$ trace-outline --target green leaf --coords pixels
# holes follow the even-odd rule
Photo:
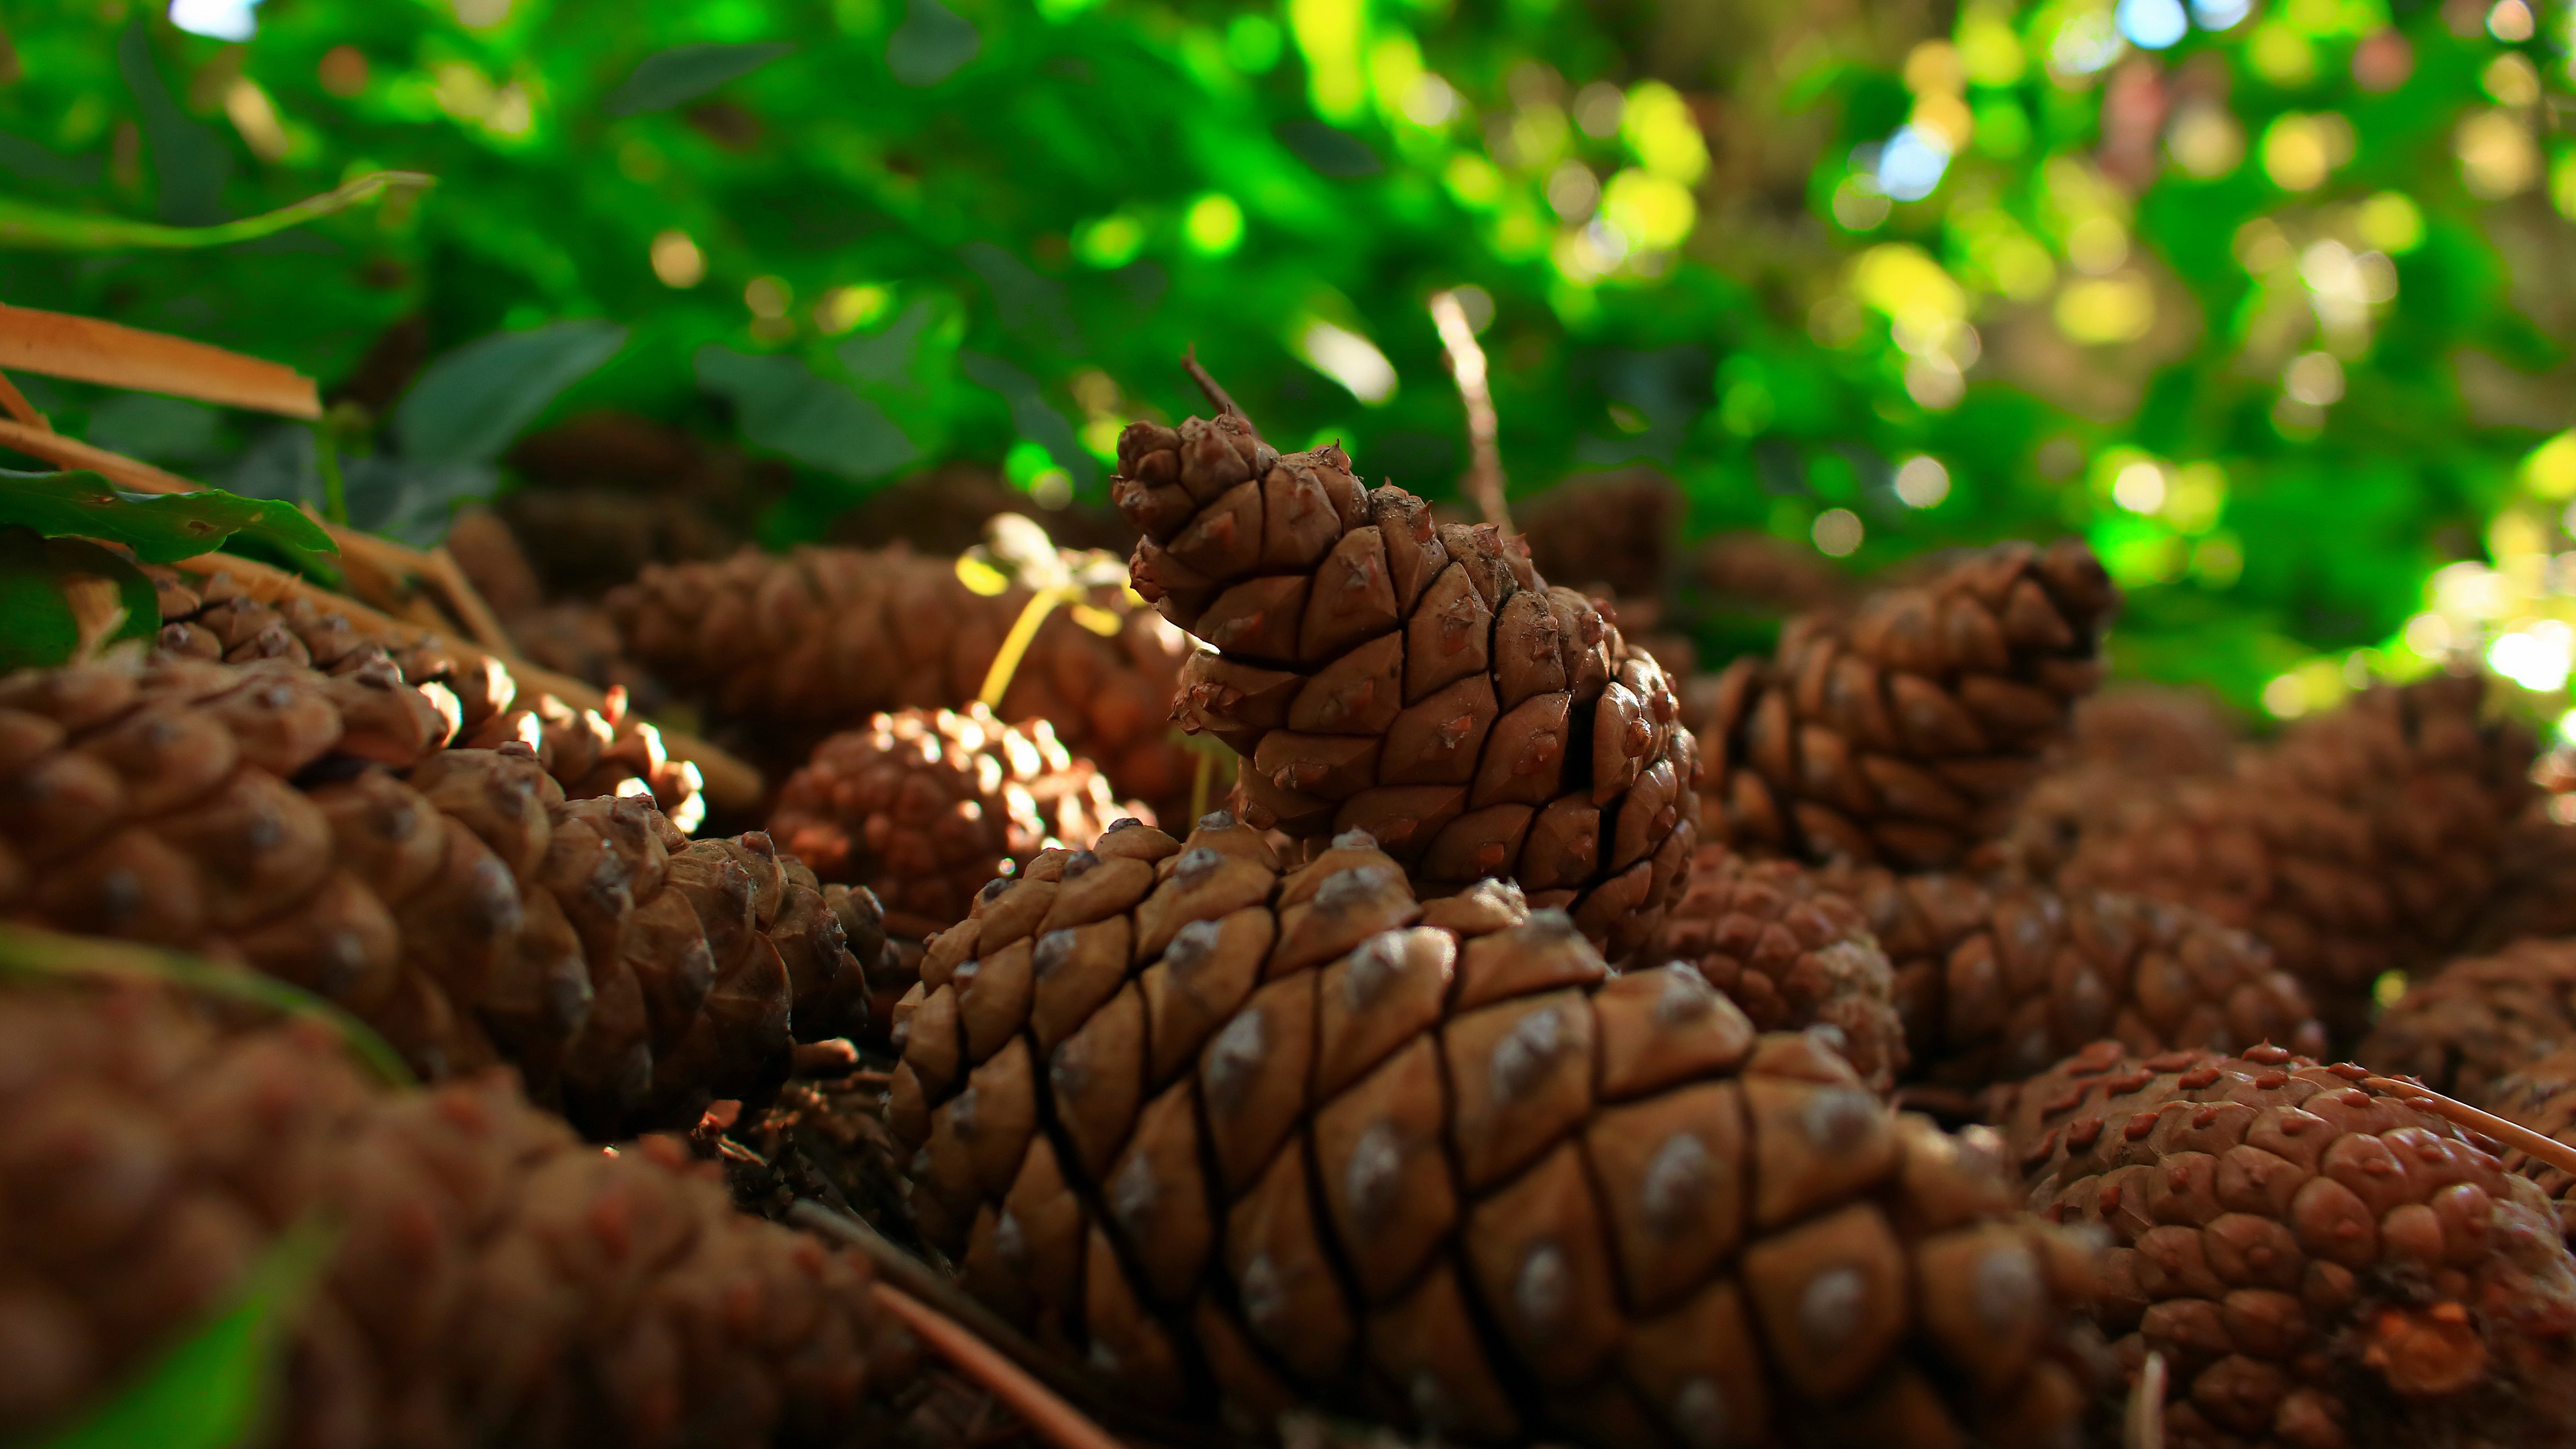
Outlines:
[[[96,544],[80,539],[43,537],[27,527],[0,527],[0,676],[20,668],[60,666],[79,655],[85,643],[94,646],[118,639],[149,638],[160,625],[154,587],[130,562]]]
[[[231,1308],[164,1355],[144,1376],[85,1420],[44,1443],[44,1449],[122,1449],[150,1444],[155,1449],[229,1449],[249,1442],[269,1417],[281,1376],[288,1329],[326,1271],[340,1235],[334,1229],[310,1220],[299,1223],[268,1247],[249,1274]]]
[[[958,357],[961,370],[970,381],[1001,396],[1008,405],[1014,428],[1025,438],[1044,447],[1057,464],[1066,470],[1078,488],[1088,490],[1098,477],[1098,462],[1081,445],[1071,422],[1044,401],[1036,381],[1025,372],[997,358],[962,350]]]
[[[333,190],[266,213],[209,226],[170,226],[107,215],[67,211],[0,196],[0,249],[100,252],[134,249],[186,249],[221,246],[262,238],[372,198],[390,188],[427,188],[436,178],[418,172],[378,171],[354,179]]]
[[[738,44],[698,44],[678,46],[646,57],[617,89],[601,103],[605,114],[623,116],[665,109],[692,100],[786,55],[796,49],[792,44],[767,42]]]
[[[743,433],[750,441],[827,472],[858,481],[876,478],[914,460],[918,450],[877,404],[842,385],[817,376],[793,356],[748,355],[710,344],[695,355],[700,385],[733,403]]]
[[[608,361],[625,345],[626,328],[598,319],[567,319],[522,332],[497,333],[468,344],[434,361],[396,408],[391,427],[405,458],[431,463],[482,463],[491,461],[564,390]]]
[[[889,37],[885,59],[894,77],[905,86],[926,87],[942,81],[971,61],[981,49],[981,37],[971,23],[935,0],[908,0],[906,20]]]
[[[47,537],[84,537],[122,544],[144,563],[169,563],[215,551],[236,534],[262,540],[305,567],[337,551],[324,529],[283,501],[250,499],[213,488],[185,494],[140,494],[121,491],[94,472],[66,472],[46,474],[0,471],[0,525],[19,524]]]
[[[232,167],[232,155],[216,131],[186,115],[173,99],[152,58],[150,28],[139,13],[129,21],[118,42],[116,56],[119,69],[137,106],[156,181],[158,209],[164,222],[187,226],[211,226],[226,220],[220,197]]]

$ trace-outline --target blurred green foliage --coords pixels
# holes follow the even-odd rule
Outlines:
[[[2437,599],[2436,570],[2484,558],[2499,518],[2543,565],[2568,544],[2554,511],[2576,482],[2526,461],[2576,414],[2576,276],[2568,273],[2567,13],[2558,0],[1966,0],[1952,8],[1909,0],[1289,0],[1277,8],[1116,0],[390,0],[368,7],[267,0],[247,45],[185,34],[135,0],[32,0],[8,17],[16,77],[0,88],[0,164],[28,204],[199,227],[268,210],[384,167],[433,173],[440,184],[259,239],[181,254],[0,252],[0,297],[180,333],[344,378],[393,323],[416,315],[444,361],[355,450],[348,508],[360,524],[433,533],[456,496],[507,484],[491,461],[511,433],[583,407],[629,406],[793,461],[797,485],[757,529],[772,544],[810,537],[870,489],[942,459],[988,460],[1043,498],[1099,499],[1118,426],[1202,409],[1176,364],[1189,345],[1282,446],[1341,438],[1368,474],[1441,496],[1464,468],[1462,430],[1424,299],[1471,287],[1517,492],[1584,470],[1651,461],[1684,483],[1691,529],[1761,528],[1873,567],[1941,545],[2080,530],[2131,590],[2120,665],[2297,714],[2361,679],[2523,637],[2507,674],[2549,690],[2565,682],[2568,628],[2535,634],[2550,583]],[[304,429],[50,386],[66,426],[272,496],[310,486]]]

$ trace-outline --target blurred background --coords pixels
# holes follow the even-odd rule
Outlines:
[[[164,330],[287,363],[322,380],[333,410],[316,425],[20,375],[59,429],[243,494],[300,499],[416,545],[441,539],[461,503],[491,499],[556,596],[594,595],[648,561],[818,540],[956,549],[991,507],[1021,506],[1070,543],[1125,547],[1104,502],[1119,427],[1206,410],[1180,363],[1195,354],[1283,449],[1339,438],[1365,477],[1455,499],[1468,461],[1463,415],[1427,300],[1452,289],[1488,357],[1513,505],[1547,561],[1559,535],[1637,569],[1615,583],[1717,664],[1844,579],[1954,544],[2081,533],[2130,593],[2114,656],[2124,675],[2206,684],[2258,720],[2321,710],[2363,682],[2474,660],[2559,713],[2575,647],[2576,145],[2568,124],[2576,11],[2553,0],[1297,0],[1278,5],[1108,0],[266,0],[33,0],[10,7],[0,53],[0,300]],[[248,241],[220,228],[388,167],[436,182]]]

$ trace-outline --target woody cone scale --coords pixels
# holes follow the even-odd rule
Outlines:
[[[1114,499],[1141,537],[1130,563],[1134,587],[1168,619],[1214,647],[1184,664],[1175,715],[1189,731],[1212,733],[1244,757],[1241,810],[1248,823],[1306,841],[1362,829],[1429,890],[1451,889],[1500,875],[1516,880],[1536,906],[1563,908],[1616,958],[1640,947],[1684,869],[1696,834],[1695,751],[1663,671],[1574,591],[1545,585],[1520,542],[1488,526],[1436,525],[1425,502],[1393,486],[1364,489],[1338,446],[1281,456],[1234,415],[1180,424],[1132,423],[1121,436]]]

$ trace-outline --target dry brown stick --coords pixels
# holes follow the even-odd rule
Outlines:
[[[1431,296],[1429,307],[1465,408],[1471,460],[1464,484],[1488,523],[1508,533],[1512,529],[1505,496],[1506,482],[1498,447],[1498,417],[1491,394],[1488,363],[1455,292],[1443,290]]]
[[[315,585],[281,569],[236,555],[210,554],[176,562],[172,567],[201,576],[227,572],[253,597],[267,604],[302,597],[322,611],[342,613],[362,637],[411,645],[423,643],[441,630],[392,616],[355,599]],[[703,795],[718,808],[747,810],[757,806],[764,792],[761,774],[747,763],[704,740],[678,731],[660,730],[667,756],[696,765]],[[488,656],[499,660],[521,684],[556,695],[571,707],[607,712],[607,696],[592,685],[462,641],[447,641],[441,642],[454,653],[472,659]]]
[[[15,421],[0,421],[0,444],[61,466],[92,470],[121,485],[141,491],[160,493],[180,493],[197,491],[199,484],[147,464],[44,429]]]
[[[875,1289],[878,1300],[943,1357],[1016,1413],[1041,1438],[1060,1449],[1125,1449],[1121,1442],[961,1325],[897,1288],[881,1283]]]
[[[2162,1353],[2150,1352],[2143,1363],[2137,1380],[2133,1383],[2124,1415],[2122,1449],[2164,1449],[2165,1440],[2163,1407],[2168,1390],[2168,1368]]]
[[[283,365],[182,338],[123,326],[97,318],[0,305],[0,365],[103,385],[173,395],[302,418],[318,418],[322,411],[314,381]]]
[[[53,431],[48,418],[31,403],[5,373],[0,373],[0,409],[4,409],[22,425],[49,433]]]
[[[1202,392],[1208,402],[1221,413],[1232,415],[1240,419],[1259,437],[1259,429],[1227,392],[1195,358],[1195,347],[1192,343],[1185,353],[1183,364],[1185,369]]]
[[[2576,1148],[2502,1117],[2484,1111],[2413,1082],[2381,1076],[2361,1077],[2359,1085],[2401,1096],[2461,1126],[2466,1127],[2518,1149],[2562,1171],[2576,1174]]]

